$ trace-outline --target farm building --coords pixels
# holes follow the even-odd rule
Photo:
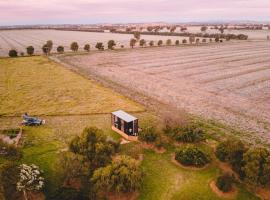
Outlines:
[[[138,132],[138,119],[135,117],[121,110],[119,110],[111,113],[111,117],[112,129],[128,140],[135,141],[137,140]]]

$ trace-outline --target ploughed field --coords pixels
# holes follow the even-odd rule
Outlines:
[[[0,57],[7,57],[10,49],[16,49],[19,53],[24,52],[26,55],[26,47],[32,45],[35,49],[35,54],[42,54],[42,46],[49,40],[53,40],[53,52],[56,52],[56,48],[60,45],[64,46],[65,51],[70,51],[70,44],[73,42],[78,42],[79,46],[79,50],[83,50],[84,44],[90,44],[91,50],[94,49],[97,42],[103,42],[103,43],[107,49],[107,42],[114,39],[117,45],[116,48],[120,48],[121,45],[124,45],[125,47],[129,47],[129,42],[133,35],[129,34],[105,33],[88,32],[70,31],[46,30],[9,30],[7,31],[0,31]],[[177,39],[178,40],[182,41],[184,38],[189,39],[186,37],[149,35],[145,35],[141,37],[148,42],[153,39],[156,43],[159,40],[163,40],[164,43],[167,39],[171,39],[174,43]]]
[[[175,47],[162,47],[138,49],[121,51],[107,51],[100,53],[94,53],[87,55],[69,56],[65,56],[60,59],[85,73],[89,73],[104,77],[133,90],[141,92],[158,100],[172,105],[180,109],[184,109],[189,113],[216,120],[232,126],[256,133],[250,135],[258,136],[262,139],[270,141],[270,42],[239,42],[214,45]]]

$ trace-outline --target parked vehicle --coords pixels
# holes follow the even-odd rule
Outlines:
[[[35,117],[31,117],[26,113],[22,116],[23,118],[23,120],[21,124],[27,126],[39,126],[45,124],[45,120],[40,119]]]

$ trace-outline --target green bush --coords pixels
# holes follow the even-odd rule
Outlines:
[[[210,156],[205,152],[201,149],[191,145],[189,146],[183,147],[177,150],[175,154],[175,160],[182,164],[188,166],[202,167],[208,163],[210,162]]]
[[[139,162],[134,159],[127,156],[120,156],[120,157],[114,160],[113,160],[111,164],[106,166],[107,167],[100,168],[95,171],[91,180],[94,186],[98,192],[121,192],[125,193],[129,192],[133,192],[139,189],[141,185],[142,181],[142,177],[143,175]]]
[[[216,184],[217,188],[223,192],[227,192],[231,191],[232,187],[233,179],[229,174],[224,174],[226,175],[219,176],[216,181]]]
[[[13,49],[9,51],[9,57],[17,57],[18,56],[18,52],[15,50]]]
[[[249,149],[244,155],[243,161],[244,165],[243,169],[245,174],[245,180],[246,180],[250,183],[257,186],[269,186],[270,184],[270,151],[267,149],[258,147],[254,147],[256,148]]]
[[[191,143],[195,142],[199,142],[205,139],[205,134],[203,130],[195,125],[185,125],[179,127],[170,129],[166,129],[164,132],[168,135],[176,140],[176,141],[181,142]]]
[[[64,47],[62,46],[58,46],[57,49],[58,54],[59,53],[63,53],[64,51]]]
[[[144,128],[140,133],[139,136],[139,140],[143,141],[147,143],[152,143],[156,141],[158,137],[158,134],[155,127],[151,126],[151,127]]]
[[[245,175],[242,168],[243,168],[244,163],[243,160],[243,155],[247,150],[244,143],[241,141],[237,139],[230,139],[223,142],[222,142],[217,146],[215,154],[216,156],[220,161],[227,162],[230,164],[231,164],[233,170],[240,175],[240,178],[244,178]]]

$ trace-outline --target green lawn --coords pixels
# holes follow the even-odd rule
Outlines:
[[[28,112],[33,115],[65,115],[107,113],[121,108],[128,111],[142,111],[145,109],[138,104],[107,88],[105,88],[93,81],[85,78],[65,68],[43,56],[36,56],[34,57],[8,58],[0,59],[0,116],[18,116],[25,112]]]
[[[145,150],[144,155],[144,159],[142,164],[145,176],[140,196],[139,197],[140,200],[166,200],[170,199],[177,200],[222,200],[214,193],[213,193],[209,186],[210,181],[214,179],[221,173],[219,169],[213,164],[205,169],[199,170],[195,170],[185,169],[178,166],[171,162],[171,151],[163,154],[158,154],[151,150]],[[240,187],[238,195],[236,199],[239,200],[255,200],[259,199],[241,187]]]

